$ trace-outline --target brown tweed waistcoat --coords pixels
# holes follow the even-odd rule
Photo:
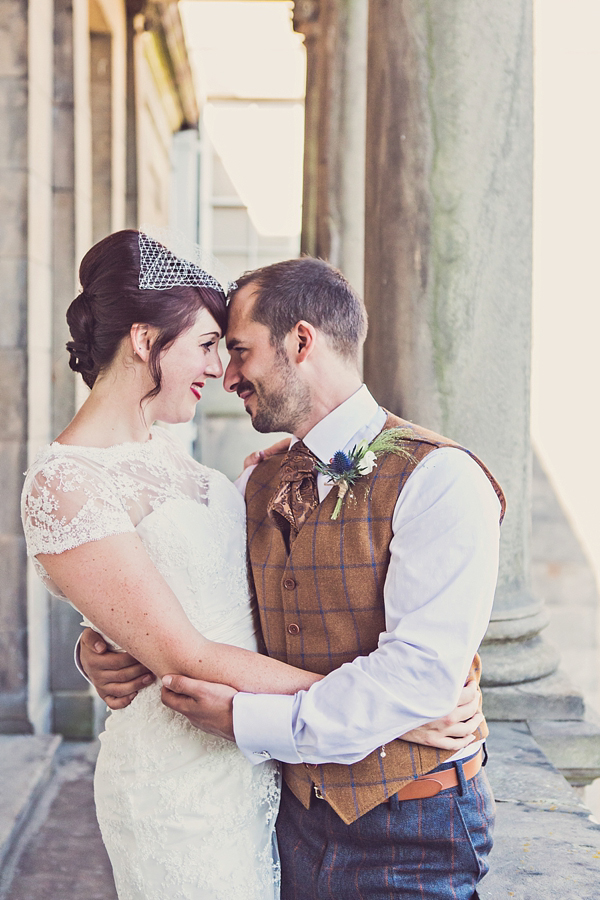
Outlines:
[[[372,473],[359,480],[336,521],[330,520],[338,493],[335,487],[309,517],[288,552],[282,534],[267,515],[267,503],[278,487],[282,454],[260,463],[251,475],[246,491],[249,554],[264,639],[269,655],[292,665],[324,675],[361,655],[366,655],[376,649],[380,633],[385,630],[383,587],[390,558],[391,522],[396,501],[413,469],[430,451],[443,446],[459,446],[451,441],[388,414],[385,429],[400,426],[412,432],[405,444],[411,455],[410,460],[392,453],[381,454]],[[355,764],[283,765],[286,783],[305,807],[309,807],[313,784],[346,824],[352,822],[398,791],[403,785],[445,761],[453,754],[397,739]],[[504,496],[495,479],[477,458],[473,457],[488,476],[504,508]],[[477,654],[471,666],[479,679],[480,663]],[[484,722],[478,737],[485,737],[488,732]]]

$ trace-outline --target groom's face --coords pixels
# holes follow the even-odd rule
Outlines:
[[[256,286],[250,283],[238,291],[230,305],[228,326],[226,338],[230,359],[224,378],[224,388],[240,396],[256,430],[263,433],[276,431],[295,432],[307,416],[310,408],[310,390],[297,374],[284,347],[272,346],[270,328],[253,320],[251,314],[255,299]]]

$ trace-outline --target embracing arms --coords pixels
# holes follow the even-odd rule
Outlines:
[[[210,641],[201,635],[191,624],[177,598],[155,567],[137,534],[129,533],[103,538],[57,554],[38,554],[38,559],[50,577],[72,604],[116,644],[123,648],[159,677],[169,673],[185,673],[195,678],[227,685],[254,693],[269,692],[291,694],[309,687],[321,677],[247,650]]]
[[[109,708],[115,710],[128,706],[139,691],[156,679],[152,672],[128,653],[112,652],[102,637],[87,627],[82,634],[79,646],[80,663],[84,672]],[[172,708],[187,716],[196,727],[233,739],[231,706],[235,691],[220,685],[176,675],[173,679],[169,690],[163,688],[163,700]],[[405,740],[455,752],[469,745],[474,740],[474,733],[484,719],[481,713],[481,694],[475,680],[471,680],[464,687],[454,710],[444,717],[411,730],[402,736]]]

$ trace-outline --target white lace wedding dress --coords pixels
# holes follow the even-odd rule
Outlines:
[[[154,684],[140,691],[129,707],[109,714],[94,777],[98,821],[112,863],[119,900],[277,900],[279,880],[274,828],[279,798],[278,772],[274,763],[251,766],[233,743],[200,732],[161,703],[159,686]],[[58,553],[107,536],[136,531],[153,561],[179,599],[191,623],[209,639],[257,650],[255,622],[249,599],[246,563],[244,500],[224,475],[196,463],[164,428],[154,427],[149,442],[124,444],[104,449],[53,444],[43,449],[27,474],[23,492],[22,512],[28,552],[47,587],[54,595],[62,596],[34,555],[41,553]]]

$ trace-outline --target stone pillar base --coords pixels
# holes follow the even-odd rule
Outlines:
[[[534,719],[561,720],[583,720],[585,711],[583,697],[573,686],[566,675],[561,670],[544,678],[517,684],[487,687],[482,687],[484,710],[487,719],[491,721],[528,721]]]
[[[482,661],[482,685],[492,687],[503,687],[523,682],[540,680],[550,676],[557,670],[560,659],[558,651],[553,645],[546,642],[540,635],[536,635],[528,640],[515,640],[507,642],[489,642],[487,635],[480,650]],[[518,626],[522,620],[516,619],[513,624]]]

